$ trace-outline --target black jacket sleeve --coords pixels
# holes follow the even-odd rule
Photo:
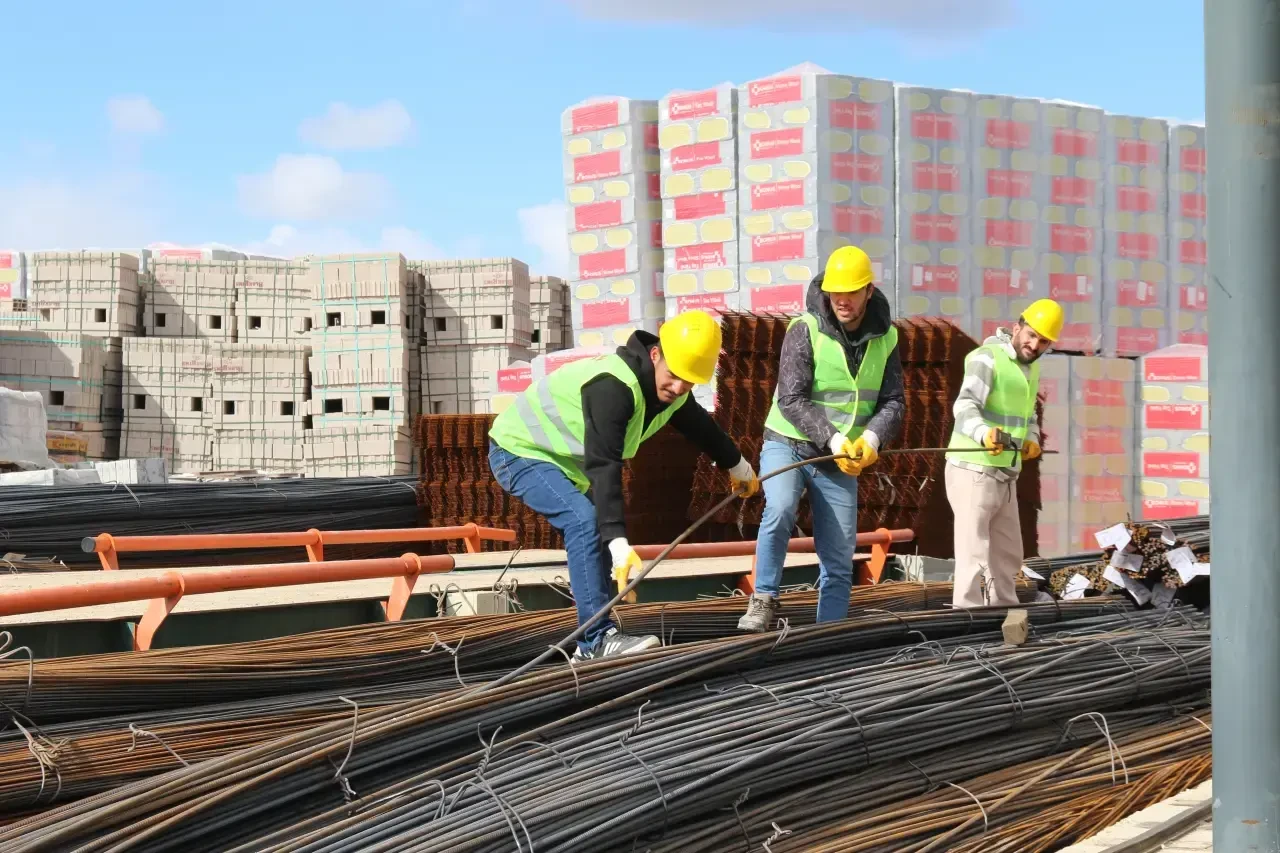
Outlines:
[[[726,470],[738,464],[742,455],[734,442],[714,420],[708,412],[690,396],[682,406],[673,414],[669,423],[697,447],[712,458],[718,467]]]
[[[623,455],[627,425],[634,412],[634,400],[631,390],[616,377],[603,375],[588,383],[582,390],[585,465],[583,469],[589,481],[597,514],[598,527],[605,547],[611,539],[626,536],[622,481]]]
[[[777,392],[779,408],[788,421],[819,448],[826,448],[837,431],[820,406],[812,402],[811,395],[815,372],[814,352],[807,325],[803,323],[795,323],[785,334],[780,356]]]
[[[875,433],[882,447],[886,446],[897,437],[901,430],[905,413],[905,402],[903,372],[898,346],[895,346],[886,361],[875,411],[865,430]]]

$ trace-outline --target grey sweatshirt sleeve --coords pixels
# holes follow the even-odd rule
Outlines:
[[[984,441],[989,428],[982,413],[994,380],[994,358],[989,349],[979,348],[971,354],[965,366],[964,377],[953,410],[956,430],[980,444]]]
[[[821,407],[813,403],[810,396],[814,379],[814,356],[808,328],[805,323],[795,323],[786,333],[781,350],[777,391],[778,404],[782,413],[793,426],[821,449],[828,446],[836,430],[827,418]]]
[[[872,442],[877,450],[897,437],[901,430],[905,414],[905,402],[903,370],[898,346],[896,344],[886,361],[875,411],[864,432],[873,434],[876,438]]]

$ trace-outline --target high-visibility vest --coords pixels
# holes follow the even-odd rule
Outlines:
[[[623,459],[633,458],[642,443],[664,426],[688,399],[687,393],[679,397],[653,418],[648,427],[644,427],[645,405],[639,378],[619,355],[613,354],[566,364],[530,386],[496,418],[490,430],[490,439],[515,456],[548,462],[560,468],[579,490],[586,493],[590,482],[582,469],[585,458],[582,390],[591,380],[606,374],[616,377],[630,389],[633,395],[634,409],[627,426],[622,453]]]
[[[850,372],[844,345],[820,331],[818,318],[806,313],[792,320],[787,330],[799,322],[807,326],[813,350],[814,374],[810,398],[816,404],[822,407],[828,419],[840,433],[855,440],[864,430],[874,414],[887,361],[897,344],[898,336],[896,327],[891,326],[886,333],[869,341],[855,378]],[[766,428],[794,440],[811,441],[789,422],[781,410],[776,389],[773,402],[765,423]]]
[[[984,345],[966,356],[966,365],[977,353],[985,350],[994,356],[994,367],[991,389],[981,413],[988,426],[1001,429],[1020,444],[1025,440],[1035,414],[1040,368],[1039,362],[1033,362],[1026,374],[1020,364],[1000,345]],[[953,458],[963,458],[966,463],[1002,468],[1017,467],[1019,457],[1015,451],[1006,451],[997,455],[978,453],[961,453]],[[954,449],[973,449],[983,446],[970,437],[953,430],[948,447]]]

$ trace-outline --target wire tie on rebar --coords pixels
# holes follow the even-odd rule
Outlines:
[[[564,577],[560,575],[556,575],[551,578],[549,583],[547,584],[548,588],[565,598],[571,602],[576,604],[576,600],[573,598],[571,585],[565,581]],[[569,590],[569,593],[564,592],[561,587]]]
[[[1141,698],[1142,692],[1142,681],[1137,669],[1132,664],[1120,649],[1104,638],[1098,638],[1095,642],[1106,646],[1116,653],[1123,663],[1128,667],[1134,678],[1135,699]]]
[[[355,795],[344,774],[345,767],[353,754],[358,725],[359,706],[357,702],[342,696],[337,696],[339,700],[353,707],[353,722],[347,752],[340,764],[336,765],[334,778],[338,781],[347,802]]]
[[[145,736],[153,738],[181,764],[184,766],[190,766],[188,762],[177,753],[157,734],[151,731],[138,727],[134,723],[130,723],[128,729],[131,734],[131,743],[125,752],[133,752],[137,744],[137,738],[140,736]]]
[[[57,781],[57,786],[50,800],[55,802],[60,794],[62,784],[61,773],[57,763],[59,752],[69,739],[64,739],[55,743],[50,741],[50,746],[43,745],[23,726],[14,718],[13,723],[24,736],[32,756],[36,759],[41,776],[41,782],[33,804],[38,803],[43,793],[47,780],[47,770],[52,770]]]
[[[977,665],[995,675],[1006,687],[1009,693],[1012,704],[1012,726],[1017,727],[1021,721],[1025,712],[1022,701],[1009,680],[992,661],[981,656],[980,651],[970,649],[974,654],[974,660]]]
[[[781,626],[774,644],[764,656],[769,657],[779,646],[787,636],[790,630],[789,618],[783,617],[778,617],[776,621]]]
[[[633,736],[638,733],[643,724],[643,711],[653,700],[646,700],[637,710],[637,718],[635,724],[627,731],[622,734],[623,744]]]
[[[461,686],[465,688],[469,687],[463,679],[460,673],[459,658],[459,652],[465,638],[465,633],[460,637],[455,647],[449,647],[448,644],[441,640],[436,632],[432,632],[428,635],[433,641],[432,646],[421,652],[427,655],[431,654],[437,647],[441,647],[453,657],[455,675]]]
[[[1180,661],[1189,680],[1192,680],[1193,678],[1189,665],[1184,656],[1158,632],[1151,632],[1152,636],[1167,647]]]
[[[1118,747],[1109,732],[1109,725],[1104,715],[1099,712],[1085,712],[1068,720],[1063,736],[1059,742],[1059,746],[1064,741],[1074,723],[1081,719],[1088,718],[1098,727],[1108,745],[1112,780],[1114,786],[1116,784],[1115,765],[1118,758],[1124,774],[1125,785],[1129,784],[1127,765]]]
[[[1188,714],[1186,716],[1198,723],[1208,731],[1212,734],[1213,730],[1211,726],[1199,718],[1193,715]]]
[[[663,809],[664,821],[661,829],[657,836],[659,839],[665,836],[669,823],[669,808],[667,798],[657,775],[627,744],[627,736],[625,732],[619,739],[619,745],[631,758],[635,760],[650,777],[654,783],[657,789]]]
[[[945,650],[939,641],[927,640],[923,642],[905,647],[901,649],[884,663],[888,664],[895,663],[901,658],[905,660],[915,660],[914,651],[923,649],[930,652],[943,663],[947,663]]]
[[[475,771],[477,778],[482,778],[484,773],[487,769],[492,757],[492,751],[497,738],[502,728],[501,724],[496,728],[489,741],[486,742],[482,733],[481,724],[477,723],[477,735],[484,749],[484,753],[482,757],[479,765]]]
[[[526,838],[529,842],[529,851],[533,853],[533,842],[527,827],[515,809],[508,803],[503,800],[486,780],[480,779],[475,785],[479,788],[490,795],[498,805],[499,810],[511,831],[516,844],[516,853],[523,853],[524,849],[519,840],[519,835],[516,830],[516,825],[512,823],[511,816],[513,816],[525,834]]]
[[[734,815],[739,827],[743,834],[744,842],[744,849],[745,853],[750,853],[751,843],[749,833],[740,813],[740,807],[745,803],[749,796],[751,787],[747,787],[733,802],[729,808],[733,811]]]
[[[575,683],[575,699],[580,698],[580,684],[572,656],[565,650],[558,645],[552,644],[547,647],[558,652],[564,656],[568,664]]]
[[[929,774],[925,771],[911,759],[904,759],[911,767],[921,774],[925,780],[927,787],[925,793],[929,793],[937,789],[939,785],[933,781]]]
[[[743,683],[720,689],[713,688],[709,685],[704,683],[704,690],[715,695],[724,695],[740,689],[746,687],[762,691],[769,695],[777,704],[782,704],[782,700],[768,687],[748,681],[744,681]]]
[[[528,747],[544,749],[552,753],[561,763],[567,769],[571,769],[572,765],[552,744],[539,740],[522,740],[506,746],[493,757],[497,759],[519,748]]]
[[[792,831],[788,830],[784,830],[775,822],[770,822],[774,831],[769,838],[763,844],[763,850],[767,853],[773,853],[771,844],[786,836],[792,835]]]
[[[17,646],[13,648],[8,648],[14,641],[14,635],[9,631],[1,631],[0,636],[0,660],[6,659],[18,653],[24,651],[28,654],[29,662],[27,684],[27,688],[22,707],[25,711],[29,707],[31,695],[33,690],[34,670],[34,657],[30,646]]]
[[[955,783],[949,782],[943,783],[955,788],[972,798],[979,808],[984,821],[984,827],[983,834],[985,835],[989,828],[989,823],[988,816],[980,800],[971,792]]]

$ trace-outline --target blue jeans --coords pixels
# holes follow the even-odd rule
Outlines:
[[[852,562],[856,540],[857,502],[857,478],[844,474],[832,463],[804,466],[772,478],[762,483],[766,503],[757,540],[755,585],[757,594],[777,596],[788,542],[795,526],[799,501],[806,486],[813,516],[814,535],[820,567],[817,619],[820,623],[847,617],[853,574]],[[802,459],[790,445],[779,441],[765,440],[761,451],[759,471],[763,474]]]
[[[571,588],[575,600],[579,627],[609,602],[612,579],[611,561],[607,559],[598,530],[596,509],[593,504],[558,467],[548,462],[515,456],[491,441],[489,460],[491,471],[503,489],[546,518],[564,536]],[[614,624],[611,619],[605,618],[591,627],[578,644],[584,653],[591,651]]]

